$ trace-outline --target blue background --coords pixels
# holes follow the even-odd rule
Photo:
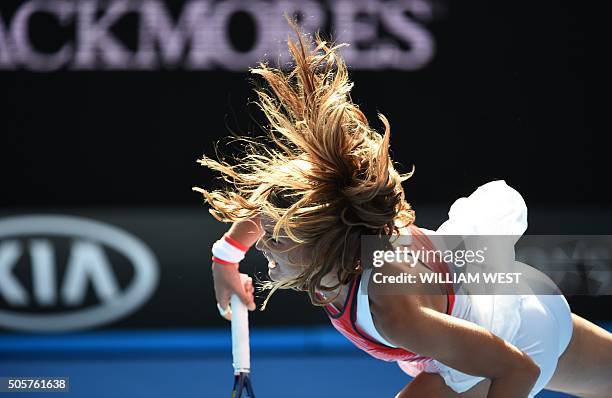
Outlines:
[[[231,339],[229,329],[212,330],[148,331],[111,331],[56,335],[5,335],[0,342],[0,374],[9,377],[70,377],[70,392],[52,394],[58,396],[97,398],[116,397],[230,397],[233,380],[233,369],[231,363]],[[257,397],[269,398],[294,397],[392,397],[411,380],[396,364],[377,360],[358,350],[331,327],[309,327],[311,328],[257,329],[251,330],[251,354],[252,380]],[[538,397],[568,397],[568,395],[544,391]],[[41,396],[37,394],[20,393],[18,397]],[[602,325],[611,330],[612,323]]]

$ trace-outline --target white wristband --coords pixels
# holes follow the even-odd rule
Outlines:
[[[241,248],[236,247],[236,244],[233,244],[224,236],[213,244],[212,248],[212,252],[213,256],[230,263],[238,263],[244,259],[246,251]]]

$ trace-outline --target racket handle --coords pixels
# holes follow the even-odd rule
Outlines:
[[[248,314],[248,308],[235,293],[230,300],[232,312],[231,325],[233,366],[235,374],[250,372],[250,354],[249,337]],[[241,282],[244,285],[248,277],[246,274],[240,274]]]

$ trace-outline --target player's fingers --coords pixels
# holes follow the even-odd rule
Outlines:
[[[229,304],[231,295],[235,294],[240,297],[243,302],[244,300],[245,282],[241,282],[240,274],[237,273],[234,278],[229,279],[225,288],[225,290],[227,293],[227,298],[226,298]]]
[[[256,306],[254,300],[254,292],[252,284],[252,278],[250,277],[245,281],[244,285],[244,289],[240,296],[242,300],[249,310],[252,311],[256,309]]]
[[[226,319],[226,320],[231,321],[232,312],[231,310],[231,306],[227,305],[229,306],[224,307],[219,304],[221,303],[217,303],[217,307],[221,316]]]
[[[216,292],[217,307],[221,316],[227,320],[231,320],[231,309],[230,307],[231,291],[226,288],[222,290],[218,289]]]
[[[256,309],[256,305],[255,305],[253,292],[249,292],[245,291],[240,295],[242,300],[250,311],[252,311]]]

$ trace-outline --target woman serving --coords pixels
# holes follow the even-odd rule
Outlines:
[[[314,305],[323,306],[335,328],[357,346],[378,359],[397,362],[403,370],[415,378],[396,396],[400,397],[531,397],[545,388],[588,397],[606,397],[612,389],[612,334],[572,313],[563,295],[537,295],[473,296],[458,293],[442,284],[436,294],[422,284],[412,284],[410,294],[380,294],[371,287],[370,269],[360,263],[362,235],[405,236],[425,247],[434,247],[427,234],[504,233],[521,236],[526,228],[526,207],[521,195],[502,181],[492,181],[452,205],[448,221],[435,231],[422,230],[414,224],[414,212],[405,199],[402,183],[412,175],[397,173],[389,154],[390,125],[384,116],[379,116],[386,130],[382,136],[372,129],[364,115],[350,99],[351,86],[345,64],[336,51],[318,37],[314,46],[296,27],[297,39],[287,41],[295,65],[289,73],[263,65],[251,71],[266,80],[270,90],[258,90],[258,103],[269,123],[268,140],[246,139],[247,155],[234,165],[204,157],[199,162],[221,174],[231,187],[226,190],[200,190],[217,220],[234,223],[226,234],[213,245],[213,271],[217,304],[223,316],[230,318],[229,300],[232,293],[238,294],[251,311],[255,309],[252,278],[243,286],[240,281],[239,263],[253,244],[269,259],[269,280],[262,287],[270,290],[264,306],[277,288],[305,291]],[[385,268],[392,273],[445,272],[446,263],[416,260],[414,268],[402,262],[385,262]]]

